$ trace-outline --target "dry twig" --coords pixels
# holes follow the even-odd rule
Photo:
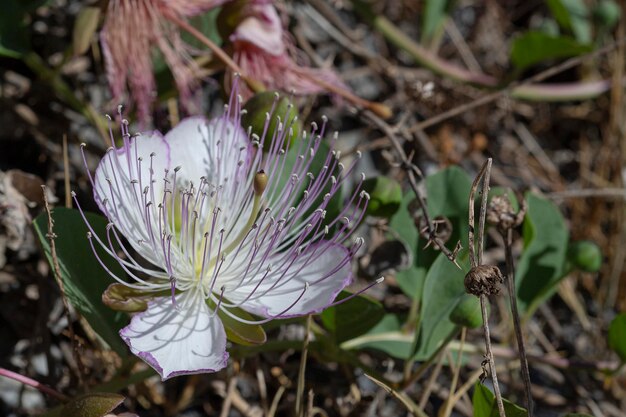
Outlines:
[[[68,329],[71,342],[74,359],[77,365],[78,370],[77,374],[80,386],[85,388],[83,375],[86,373],[80,356],[78,342],[72,325],[69,304],[65,295],[64,284],[62,278],[61,271],[56,251],[56,247],[55,240],[57,236],[54,232],[53,228],[54,222],[52,218],[51,210],[49,204],[45,185],[42,185],[44,207],[47,214],[48,224],[48,231],[46,235],[50,244],[50,250],[53,268],[53,274],[59,287],[63,304],[68,320]]]
[[[473,294],[479,296],[483,321],[483,328],[486,351],[486,361],[488,361],[496,399],[500,417],[506,417],[496,371],[494,356],[492,351],[487,308],[487,294],[497,293],[497,286],[501,278],[496,267],[483,266],[482,262],[484,230],[487,202],[489,190],[490,171],[492,162],[490,157],[482,167],[472,185],[469,197],[469,225],[468,242],[470,254],[471,269],[466,276],[465,281],[466,289]],[[482,198],[479,219],[478,238],[476,243],[474,237],[474,228],[475,222],[474,207],[475,201],[474,196],[482,179]],[[478,248],[476,253],[476,244]]]

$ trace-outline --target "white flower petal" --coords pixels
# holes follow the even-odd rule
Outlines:
[[[281,277],[283,271],[279,270],[273,271],[266,277],[256,290],[254,289],[265,272],[258,274],[252,282],[229,290],[228,295],[229,301],[237,303],[242,302],[242,308],[254,314],[266,317],[281,315],[280,317],[288,317],[320,312],[334,301],[339,292],[352,282],[352,271],[347,249],[343,246],[322,241],[310,247],[299,255],[297,260],[293,263],[285,275]],[[244,301],[253,290],[254,292],[248,300]],[[297,300],[294,306],[289,308]],[[326,249],[321,251],[322,246]]]
[[[272,4],[256,6],[256,16],[250,16],[239,23],[236,29],[230,37],[231,42],[245,42],[251,44],[269,54],[276,56],[284,54],[286,50],[286,46],[283,37],[284,35],[281,21],[276,10]]]
[[[172,165],[182,167],[177,176],[184,182],[192,182],[197,185],[203,176],[211,184],[224,186],[233,181],[238,173],[243,173],[243,169],[238,169],[238,162],[246,155],[246,151],[239,151],[240,147],[247,146],[248,142],[247,136],[243,129],[225,118],[220,118],[209,121],[201,117],[191,117],[183,120],[169,132],[165,135],[165,139],[171,150]],[[245,172],[246,178],[249,172]]]
[[[131,138],[128,146],[117,149],[110,149],[100,162],[94,176],[94,198],[101,209],[139,253],[154,264],[160,265],[157,250],[151,246],[152,241],[158,238],[158,230],[154,230],[150,236],[149,228],[146,224],[146,201],[152,201],[153,227],[156,227],[156,207],[161,202],[164,186],[164,174],[170,163],[170,148],[160,133],[156,131]],[[138,241],[146,241],[149,245],[140,245]],[[150,190],[145,196],[143,193],[147,186]]]
[[[203,188],[204,192],[213,192],[219,187],[217,195],[210,198],[200,214],[200,223],[204,223],[210,217],[215,206],[219,207],[221,210],[215,230],[225,229],[231,238],[238,235],[250,214],[251,205],[247,204],[252,192],[251,180],[255,172],[251,173],[252,154],[247,135],[241,127],[224,117],[208,121],[201,117],[192,117],[183,120],[164,137],[171,150],[172,165],[181,167],[177,174],[177,182],[186,187],[191,182],[198,188],[202,177],[211,185]],[[203,233],[208,230],[199,229],[199,242]],[[217,245],[218,237],[214,234],[214,244]],[[238,210],[231,210],[236,206]]]
[[[226,335],[223,325],[217,315],[212,315],[202,296],[193,290],[176,296],[177,308],[173,304],[170,297],[161,297],[150,302],[147,310],[134,316],[129,325],[120,331],[121,336],[129,346],[132,352],[141,358],[156,370],[164,380],[174,376],[218,371],[227,365],[228,355],[226,351]]]

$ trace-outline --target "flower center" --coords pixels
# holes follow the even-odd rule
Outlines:
[[[202,285],[206,294],[212,293],[221,265],[226,255],[237,249],[244,241],[251,231],[256,228],[256,221],[263,206],[263,193],[267,185],[268,177],[263,171],[259,171],[254,177],[254,194],[252,208],[244,226],[240,228],[238,234],[226,244],[224,240],[225,230],[218,231],[219,239],[215,239],[217,218],[220,208],[214,207],[212,216],[205,216],[204,223],[201,229],[202,241],[194,242],[193,246],[194,250],[191,260],[193,266],[194,274],[193,282],[197,285]],[[178,237],[183,235],[183,218],[176,212],[174,223]],[[213,250],[214,245],[218,245],[216,254]],[[183,204],[176,206],[181,208],[180,213],[182,213]],[[196,215],[194,221],[198,220]]]

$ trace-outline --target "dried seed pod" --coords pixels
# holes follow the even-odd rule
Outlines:
[[[522,222],[525,214],[526,208],[524,201],[522,201],[522,205],[518,212],[515,211],[508,196],[505,194],[495,196],[492,198],[487,208],[487,216],[486,218],[489,223],[495,225],[501,231],[507,230],[517,226]]]
[[[473,268],[465,275],[464,284],[467,292],[476,296],[485,295],[495,295],[499,293],[499,287],[503,282],[503,275],[497,266],[491,265],[480,265]]]

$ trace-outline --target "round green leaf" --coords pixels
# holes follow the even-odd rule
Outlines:
[[[610,348],[615,351],[622,361],[622,362],[626,362],[626,313],[622,313],[613,319],[609,327],[608,336],[608,343]]]
[[[465,294],[450,314],[449,319],[454,323],[458,325],[470,328],[479,328],[483,323],[481,308],[479,300],[475,295]]]
[[[334,334],[335,338],[338,343],[354,338],[363,334],[369,330],[379,322],[384,317],[384,310],[381,304],[367,296],[363,295],[359,295],[343,303],[327,309],[320,315],[324,326]],[[336,299],[341,300],[353,295],[346,291],[342,291]]]
[[[402,192],[400,184],[393,179],[383,176],[367,179],[363,185],[363,189],[371,196],[367,208],[367,215],[389,218],[396,213],[402,202]]]
[[[497,406],[494,394],[484,385],[479,382],[477,382],[475,386],[472,401],[474,409],[473,417],[498,417],[499,415]],[[527,410],[505,399],[503,399],[504,410],[507,417],[527,417],[528,413]]]
[[[64,406],[60,413],[61,416],[66,417],[101,417],[109,413],[123,402],[125,397],[119,394],[107,393],[89,393],[73,399]]]

